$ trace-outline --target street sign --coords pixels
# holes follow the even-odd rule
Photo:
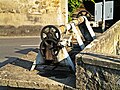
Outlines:
[[[98,2],[100,3],[95,3],[95,21],[102,21],[102,2]]]
[[[105,20],[109,20],[113,19],[113,14],[114,2],[112,1],[106,1],[105,4],[105,13],[104,11],[105,16]],[[95,3],[95,21],[102,21],[103,13],[104,9],[103,11],[103,2],[98,2],[100,3]]]
[[[105,4],[105,20],[109,20],[113,19],[113,6],[114,2],[112,1],[106,1]]]

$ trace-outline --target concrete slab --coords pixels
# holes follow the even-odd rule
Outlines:
[[[60,67],[57,69],[53,71],[52,71],[47,68],[46,70],[42,68],[39,68],[39,71],[38,69],[33,71],[29,71],[31,67],[33,61],[34,61],[36,54],[35,52],[31,52],[26,55],[22,57],[24,58],[19,59],[0,68],[0,86],[7,86],[19,88],[23,88],[38,89],[56,90],[68,90],[68,89],[72,90],[74,89],[70,86],[69,85],[72,85],[70,83],[76,84],[73,82],[75,81],[73,77],[74,77],[74,74],[71,73],[70,74],[68,69],[64,69],[64,70],[59,69]],[[63,83],[64,82],[66,83]],[[68,86],[67,84],[68,83]]]

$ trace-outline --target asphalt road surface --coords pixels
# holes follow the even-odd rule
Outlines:
[[[40,41],[40,37],[9,37],[5,38],[0,38],[0,66],[1,64],[6,62],[6,63],[10,61],[15,60],[15,59],[20,57],[37,48],[39,48]]]

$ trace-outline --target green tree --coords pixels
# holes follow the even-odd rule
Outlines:
[[[71,21],[73,19],[71,17],[74,11],[78,8],[80,8],[80,4],[81,5],[83,1],[91,1],[95,3],[95,0],[68,0],[68,7],[69,15],[68,20]]]
[[[79,0],[68,0],[68,6],[69,16],[68,20],[71,21],[72,18],[71,17],[73,13],[76,9],[80,7],[81,3],[81,1]]]

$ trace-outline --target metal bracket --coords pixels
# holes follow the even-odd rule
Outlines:
[[[85,46],[81,38],[79,33],[76,28],[74,23],[71,23],[71,24],[73,31],[75,34],[77,38],[78,43],[81,49],[83,50],[85,47]]]
[[[85,19],[85,23],[90,34],[93,39],[93,41],[96,37],[94,32],[91,26],[90,27],[90,22],[88,20],[85,16],[82,17]]]
[[[43,64],[44,62],[43,58],[42,57],[41,53],[38,49],[38,53],[34,62],[33,63],[32,68],[31,66],[31,70],[34,70],[37,64]]]

